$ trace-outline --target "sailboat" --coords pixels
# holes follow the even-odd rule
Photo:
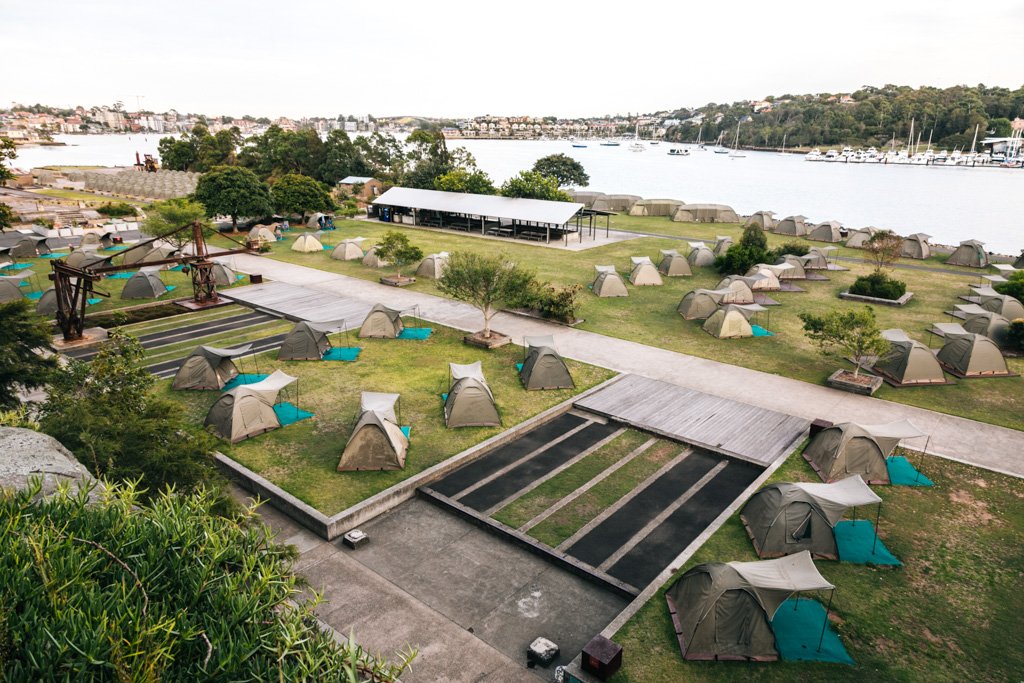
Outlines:
[[[630,146],[630,150],[634,152],[642,152],[646,148],[641,144],[639,136],[639,123],[637,122],[635,131],[635,135],[634,142]]]
[[[738,143],[739,134],[739,130],[740,124],[737,124],[736,135],[733,150],[729,154],[729,158],[742,158],[746,156],[739,148]]]
[[[706,147],[702,141],[702,124],[699,128],[697,141],[696,142],[698,151],[706,151]]]
[[[780,156],[785,156],[786,154],[785,150],[786,148],[786,138],[788,134],[784,134],[784,138],[781,151],[779,153]]]
[[[728,154],[729,150],[721,146],[722,140],[724,136],[724,132],[721,132],[717,140],[715,148],[713,149],[714,153],[719,154]]]

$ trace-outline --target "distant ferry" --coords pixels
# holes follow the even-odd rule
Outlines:
[[[670,148],[668,154],[672,156],[689,156],[690,152],[687,148],[678,148],[672,147],[674,148]]]

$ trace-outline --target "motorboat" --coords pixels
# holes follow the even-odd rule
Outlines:
[[[803,157],[807,161],[823,161],[823,156],[819,148],[814,148]]]
[[[669,149],[668,155],[673,156],[689,156],[690,154],[689,149],[683,148],[674,147]]]

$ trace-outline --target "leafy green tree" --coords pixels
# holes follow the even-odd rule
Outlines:
[[[134,485],[113,486],[90,501],[87,487],[74,494],[65,489],[42,499],[38,481],[25,490],[0,492],[0,603],[5,678],[14,681],[58,679],[140,681],[329,681],[333,683],[396,683],[417,653],[409,650],[393,663],[367,653],[353,642],[337,643],[332,632],[320,628],[313,612],[319,598],[306,598],[292,567],[295,550],[272,542],[273,532],[260,523],[253,505],[235,519],[217,515],[218,499],[205,490],[188,495],[168,493],[145,501]]]
[[[571,201],[571,197],[559,188],[557,180],[551,177],[545,176],[535,171],[522,171],[518,175],[507,180],[501,187],[500,194],[507,197],[527,198],[556,201]]]
[[[715,258],[715,266],[720,273],[742,275],[748,272],[750,268],[759,263],[772,263],[775,259],[775,255],[767,247],[767,238],[763,230],[757,226],[752,225],[745,228],[739,242],[723,254]]]
[[[350,175],[365,176],[372,172],[369,166],[362,157],[357,148],[344,130],[332,130],[324,142],[324,158],[316,177],[332,188],[342,179]]]
[[[239,163],[255,172],[258,177],[265,180],[276,178],[289,174],[299,174],[317,178],[326,161],[327,146],[315,131],[311,129],[286,131],[274,124],[268,128],[263,135],[248,138],[238,155]]]
[[[236,166],[220,166],[200,176],[193,197],[205,207],[207,216],[213,217],[219,215],[231,216],[233,230],[237,231],[238,217],[259,217],[271,213],[271,197],[266,185],[249,169]]]
[[[277,179],[272,186],[271,193],[272,202],[276,211],[283,214],[299,214],[305,217],[308,213],[329,211],[334,208],[334,204],[328,192],[314,179],[307,176],[295,174],[287,174]]]
[[[875,265],[875,272],[880,273],[897,261],[902,256],[903,244],[903,238],[889,230],[878,230],[866,242],[864,248]]]
[[[369,137],[360,136],[353,142],[356,148],[371,170],[373,176],[397,184],[403,183],[408,166],[408,161],[403,144],[392,136],[375,132]]]
[[[404,232],[396,231],[386,231],[376,246],[376,254],[381,260],[389,262],[395,266],[397,275],[401,278],[401,271],[404,266],[417,261],[423,258],[423,253],[420,248],[411,244],[408,237]]]
[[[138,341],[131,336],[113,331],[110,340],[90,362],[70,359],[66,367],[52,378],[48,399],[41,409],[41,430],[63,443],[95,476],[117,481],[140,481],[150,497],[169,487],[186,491],[221,481],[211,456],[217,444],[214,437],[193,424],[180,404],[151,394],[154,378],[142,364],[144,351]]]
[[[768,250],[768,241],[764,230],[758,226],[753,224],[744,228],[740,239],[738,243],[741,246],[745,246],[758,248],[764,250]]]
[[[534,165],[532,170],[545,176],[555,178],[560,187],[570,186],[585,187],[589,184],[589,176],[580,162],[564,154],[553,154],[537,160]]]
[[[470,252],[453,252],[450,256],[442,277],[436,282],[442,294],[470,304],[481,311],[484,321],[482,337],[491,338],[491,320],[499,309],[522,299],[530,291],[535,279],[534,274],[501,256],[491,256]]]
[[[0,409],[11,409],[19,406],[18,389],[36,389],[46,385],[57,366],[56,357],[52,355],[52,331],[46,320],[35,312],[33,303],[25,298],[6,303],[0,303]]]
[[[1007,344],[1009,348],[1019,353],[1024,351],[1024,320],[1018,319],[1010,322],[1007,332]]]
[[[187,226],[199,221],[203,227],[205,237],[209,237],[213,232],[213,226],[207,217],[205,207],[200,203],[186,197],[180,197],[155,202],[147,208],[147,215],[141,226],[141,230],[144,234],[154,237],[163,236],[163,239],[180,249],[192,241],[192,233],[189,229],[172,235],[167,235],[173,230]]]
[[[7,164],[17,156],[17,148],[13,141],[9,138],[5,136],[0,136],[0,186],[4,185],[7,180],[13,178],[13,174]]]
[[[215,135],[208,135],[198,141],[197,154],[197,159],[194,170],[202,172],[223,165],[235,165],[237,161],[236,151],[242,140],[241,132],[236,126],[231,128],[218,131]]]
[[[1001,117],[992,119],[989,122],[991,133],[994,137],[1009,137],[1012,132],[1012,128],[1011,121],[1007,118]]]
[[[0,203],[0,230],[5,230],[11,227],[17,219],[16,215],[8,205]]]
[[[471,171],[461,168],[456,168],[434,179],[434,189],[450,192],[495,195],[497,191],[488,175],[482,171]]]
[[[854,361],[854,377],[858,377],[861,366],[871,357],[882,356],[889,348],[889,343],[881,334],[873,309],[869,305],[859,309],[843,311],[833,310],[821,315],[806,313],[799,314],[808,338],[817,346],[823,354],[841,360],[849,356]]]
[[[136,208],[130,204],[123,202],[107,202],[94,209],[101,215],[112,217],[123,217],[136,216],[138,212]]]

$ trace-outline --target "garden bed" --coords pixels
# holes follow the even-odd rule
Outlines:
[[[853,393],[864,395],[871,395],[880,388],[883,382],[883,378],[875,376],[862,374],[854,376],[853,372],[845,370],[837,370],[825,380],[827,385],[834,388]]]

